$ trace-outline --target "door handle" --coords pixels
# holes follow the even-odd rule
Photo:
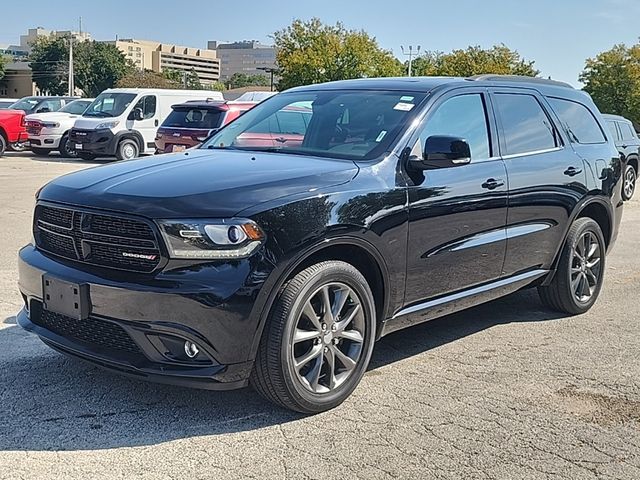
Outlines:
[[[159,120],[157,119],[155,119],[154,124],[156,127],[159,125]]]
[[[481,185],[482,187],[483,188],[491,190],[495,189],[504,185],[504,181],[500,179],[489,178]]]
[[[581,173],[582,173],[582,169],[571,166],[564,171],[565,176],[566,175],[572,177]]]

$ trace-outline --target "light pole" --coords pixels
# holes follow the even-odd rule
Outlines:
[[[270,73],[270,91],[274,91],[274,74],[278,72],[278,68],[266,67],[258,67],[255,69],[259,70],[267,72],[265,73]]]
[[[73,55],[73,35],[69,35],[69,61],[68,84],[68,95],[72,98],[75,94],[74,76]]]
[[[408,74],[410,78],[412,75],[412,63],[414,55],[417,57],[421,49],[421,45],[418,45],[416,50],[414,54],[413,46],[409,45],[408,49],[406,52],[404,46],[401,46],[402,54],[409,57]]]

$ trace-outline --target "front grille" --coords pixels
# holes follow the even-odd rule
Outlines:
[[[160,264],[161,254],[155,232],[151,225],[145,221],[98,213],[94,213],[45,205],[37,205],[34,218],[34,235],[38,249],[71,260],[102,267],[145,273],[151,272]]]
[[[90,345],[121,352],[138,355],[142,355],[142,351],[123,328],[115,323],[90,317],[84,320],[78,320],[70,317],[45,310],[34,309],[31,320],[35,324],[63,337],[80,341]]]

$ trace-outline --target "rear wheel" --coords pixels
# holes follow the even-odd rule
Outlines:
[[[574,222],[569,231],[554,278],[549,286],[539,287],[538,289],[542,302],[555,310],[571,314],[579,314],[588,311],[596,301],[602,287],[605,265],[605,259],[606,247],[604,237],[598,224],[592,218],[579,218]]]
[[[64,134],[60,141],[59,148],[60,155],[67,158],[75,158],[78,156],[78,152],[72,148],[72,144],[69,140],[68,134]]]
[[[5,138],[3,134],[0,131],[0,156],[2,156],[5,152],[7,147],[7,143]]]
[[[139,156],[139,148],[138,144],[135,140],[131,139],[124,139],[119,142],[117,149],[116,155],[119,160],[129,160],[135,158]]]
[[[265,398],[281,406],[303,413],[318,413],[335,407],[344,401],[355,389],[365,372],[369,362],[375,338],[375,306],[371,291],[363,275],[350,264],[339,261],[325,261],[309,267],[299,273],[284,285],[272,310],[263,334],[251,378],[251,384]]]
[[[630,200],[633,196],[635,189],[637,178],[637,172],[633,165],[628,164],[625,169],[623,180],[623,187],[622,194],[623,200]]]
[[[35,147],[31,147],[31,151],[37,156],[48,156],[50,152],[50,150],[48,149],[39,148]]]

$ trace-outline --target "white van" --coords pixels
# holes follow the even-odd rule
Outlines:
[[[224,100],[221,92],[200,90],[139,89],[117,88],[106,90],[100,94],[75,123],[69,135],[69,140],[79,157],[86,160],[107,156],[115,156],[119,159],[131,159],[143,154],[153,154],[155,150],[155,138],[158,127],[171,112],[172,105],[192,100]]]

